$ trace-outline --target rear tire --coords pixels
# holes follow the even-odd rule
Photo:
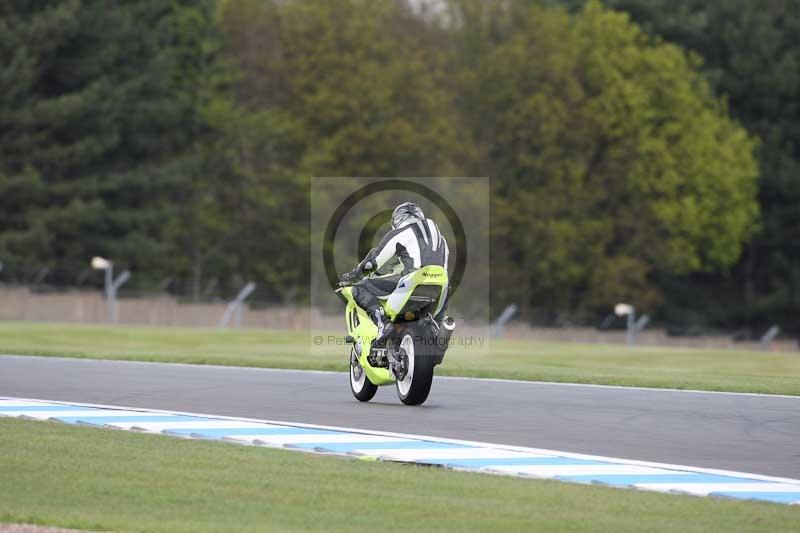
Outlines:
[[[366,402],[371,400],[376,393],[378,387],[372,383],[366,375],[366,373],[360,364],[354,350],[351,350],[351,356],[349,378],[351,390],[354,397],[361,402]]]
[[[400,348],[407,358],[407,371],[403,380],[396,381],[397,395],[405,405],[419,405],[425,402],[429,394],[432,383],[435,363],[433,355],[429,353],[430,347],[424,345],[423,340],[419,330],[415,329],[411,332],[404,334],[400,341]]]

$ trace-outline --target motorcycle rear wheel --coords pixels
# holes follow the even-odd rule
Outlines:
[[[415,328],[402,336],[399,346],[399,355],[407,361],[406,373],[402,380],[397,380],[396,385],[398,396],[405,405],[419,405],[425,402],[429,394],[432,383],[435,363],[434,358],[430,351],[430,347],[425,344],[425,339],[420,329]]]

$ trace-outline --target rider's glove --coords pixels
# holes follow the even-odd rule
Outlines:
[[[355,283],[358,279],[358,278],[355,273],[351,271],[343,274],[340,277],[340,283],[343,284],[351,284]]]

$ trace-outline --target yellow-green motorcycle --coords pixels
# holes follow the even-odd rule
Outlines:
[[[423,267],[401,278],[393,292],[380,300],[386,316],[391,323],[391,329],[381,346],[372,346],[379,330],[366,311],[359,306],[353,297],[351,285],[343,284],[336,291],[346,303],[345,316],[348,332],[346,340],[351,345],[350,366],[350,384],[353,395],[360,401],[370,401],[374,396],[378,387],[395,383],[399,398],[405,405],[420,405],[428,398],[435,366],[441,363],[455,327],[455,322],[450,316],[435,320],[443,307],[447,296],[448,284],[447,270],[440,266],[432,265]]]

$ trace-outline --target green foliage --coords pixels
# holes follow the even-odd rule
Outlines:
[[[233,84],[234,101],[208,109],[208,119],[219,135],[209,150],[224,176],[224,188],[213,198],[238,219],[232,226],[241,249],[226,253],[239,258],[234,271],[251,276],[270,287],[272,297],[295,298],[304,294],[308,276],[308,178],[313,175],[334,176],[429,175],[453,173],[469,149],[454,124],[458,121],[451,94],[446,89],[446,58],[435,42],[444,36],[397,4],[353,1],[335,3],[319,1],[279,3],[251,1],[221,3],[220,24],[225,34],[227,56],[238,65],[241,75]]]
[[[588,303],[606,309],[618,299],[638,294],[647,308],[659,302],[652,274],[658,272],[676,273],[729,267],[738,259],[743,242],[750,236],[756,219],[754,141],[726,116],[725,107],[711,96],[707,85],[694,69],[693,61],[674,45],[652,44],[626,17],[590,3],[574,17],[563,11],[532,6],[504,41],[480,59],[472,98],[500,184],[502,202],[499,211],[502,238],[513,262],[522,261],[530,270],[518,273],[514,286],[530,286],[531,303],[564,313]]]
[[[717,92],[729,101],[731,114],[762,140],[758,151],[761,173],[759,199],[763,215],[761,228],[731,278],[703,279],[702,283],[716,286],[717,290],[726,291],[734,284],[734,306],[748,310],[745,314],[733,318],[752,324],[780,323],[791,328],[800,306],[800,217],[797,207],[800,203],[800,66],[800,4],[788,0],[704,2],[693,0],[608,0],[609,5],[626,11],[648,31],[686,47],[702,56],[705,62],[703,69]],[[729,309],[720,309],[719,321],[729,320]],[[683,281],[693,292],[700,284]]]
[[[202,19],[209,2],[189,6],[136,1],[109,8],[104,1],[72,0],[51,6],[41,2],[10,2],[0,8],[0,46],[11,59],[0,68],[0,174],[5,175],[2,199],[3,225],[0,235],[0,254],[11,264],[12,277],[26,279],[25,264],[52,268],[51,282],[71,284],[83,275],[93,254],[107,255],[126,267],[143,266],[140,281],[160,270],[157,259],[165,249],[158,239],[161,221],[159,211],[164,190],[153,169],[185,146],[194,135],[191,121],[194,89],[182,75],[198,49],[194,34],[179,31],[186,18]],[[28,181],[24,188],[13,184]]]
[[[302,161],[302,169],[314,175],[375,176],[452,175],[459,167],[459,156],[463,156],[452,95],[447,89],[447,65],[441,48],[445,35],[392,2],[310,0],[287,3],[279,15],[281,20],[280,32],[290,94],[286,104],[305,126],[307,148]]]
[[[27,282],[44,267],[52,269],[47,281],[68,286],[86,277],[91,255],[109,256],[121,268],[132,268],[139,287],[155,287],[166,277],[174,278],[173,287],[196,298],[233,292],[250,279],[259,282],[261,300],[302,300],[308,277],[308,186],[310,176],[417,176],[470,174],[494,176],[495,195],[474,202],[492,202],[496,233],[493,237],[496,305],[518,302],[531,318],[586,317],[624,298],[652,311],[673,297],[661,291],[666,281],[726,271],[736,264],[757,222],[755,149],[761,150],[762,170],[773,169],[760,194],[769,207],[759,247],[753,247],[748,261],[768,249],[771,264],[791,278],[793,251],[782,242],[766,244],[792,216],[794,157],[786,141],[794,138],[790,96],[796,93],[792,69],[795,61],[773,19],[784,11],[718,8],[737,24],[701,35],[708,27],[697,2],[682,1],[674,11],[658,0],[627,2],[670,14],[663,24],[692,36],[708,62],[645,34],[623,14],[607,10],[596,2],[541,0],[448,0],[441,11],[421,17],[410,2],[233,0],[158,3],[139,0],[109,6],[99,0],[70,0],[60,3],[12,2],[0,5],[0,49],[9,60],[0,67],[0,258],[8,265],[2,276]],[[729,117],[726,101],[714,96],[700,69],[705,68],[739,117],[751,126],[764,116],[781,126],[750,127],[762,138],[761,146]],[[704,49],[727,50],[752,26],[750,41],[761,55],[781,57],[760,82],[758,56],[746,50],[716,54]],[[743,103],[750,92],[760,96],[751,107]]]

